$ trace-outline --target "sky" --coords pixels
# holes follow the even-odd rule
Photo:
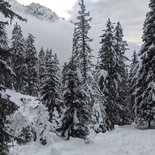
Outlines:
[[[86,8],[90,13],[91,18],[92,16],[92,22],[90,23],[92,27],[90,31],[89,35],[93,40],[91,47],[94,49],[93,54],[96,56],[101,45],[99,44],[100,40],[100,36],[104,33],[101,31],[105,29],[105,24],[108,18],[111,18],[112,22],[116,23],[118,20],[121,23],[124,31],[124,39],[128,42],[130,50],[126,53],[130,58],[134,49],[138,52],[142,43],[142,39],[141,39],[143,31],[142,31],[145,18],[149,8],[148,9],[149,0],[85,0]],[[46,24],[40,22],[32,19],[29,25],[25,26],[25,30],[26,29],[36,36],[37,40],[37,44],[40,45],[44,42],[45,47],[52,47],[56,51],[58,51],[60,58],[63,59],[69,57],[69,54],[71,54],[72,44],[73,25],[66,23],[61,22],[53,24],[46,23]],[[79,7],[77,1],[79,0],[17,0],[23,4],[29,4],[32,2],[39,3],[49,8],[61,17],[75,21],[78,13]],[[35,25],[35,29],[31,28]],[[64,52],[66,54],[61,54]],[[45,34],[43,37],[43,33]]]
[[[148,7],[149,0],[85,0],[85,1],[87,8],[90,12],[92,17],[93,17],[93,21],[92,21],[95,28],[99,28],[99,25],[103,27],[105,26],[103,25],[109,17],[115,22],[119,21],[121,22],[125,30],[126,38],[131,42],[141,43],[141,39],[140,34],[142,34],[142,27]],[[79,0],[17,0],[21,3],[26,5],[32,3],[32,2],[39,3],[49,8],[54,11],[61,17],[63,17],[67,19],[76,17],[78,8],[77,1]]]

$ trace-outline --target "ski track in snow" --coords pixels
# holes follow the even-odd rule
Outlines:
[[[41,146],[40,144],[32,143],[28,144],[24,146],[15,146],[17,147],[11,149],[11,151],[10,155],[155,155],[155,130],[141,130],[137,129],[133,126],[125,126],[121,127],[116,127],[116,129],[112,131],[104,133],[105,134],[99,134],[93,139],[93,143],[89,144],[85,144],[83,140],[75,138],[72,138],[68,141],[60,140],[57,142],[53,144],[45,146]]]

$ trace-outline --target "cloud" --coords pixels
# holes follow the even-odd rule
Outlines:
[[[137,51],[139,50],[141,44],[142,29],[145,17],[148,10],[148,6],[149,0],[85,0],[86,2],[87,10],[89,10],[91,15],[93,19],[91,23],[92,27],[89,34],[92,39],[93,37],[93,41],[91,44],[92,49],[94,49],[93,54],[97,59],[99,49],[101,45],[99,44],[100,40],[99,36],[102,34],[102,30],[105,28],[105,24],[109,16],[112,20],[114,22],[120,21],[124,29],[125,40],[127,40],[130,49],[127,53],[127,55],[130,59],[134,49]],[[45,21],[41,21],[31,16],[25,16],[29,19],[28,23],[24,23],[18,22],[22,27],[23,32],[25,37],[27,36],[27,33],[32,33],[36,38],[35,44],[39,52],[42,45],[44,49],[48,48],[53,48],[53,53],[57,53],[60,60],[61,65],[68,60],[71,54],[72,46],[73,24],[61,20],[55,23],[50,23]],[[76,3],[71,12],[69,12],[72,17],[71,20],[76,20],[77,14],[79,7]],[[11,33],[13,26],[9,26],[9,35]],[[94,62],[97,60],[95,58]]]
[[[46,21],[42,21],[31,16],[24,15],[21,16],[25,17],[28,19],[28,23],[19,22],[18,20],[19,25],[21,25],[24,36],[26,38],[28,33],[30,33],[34,35],[35,39],[35,45],[38,51],[39,51],[42,46],[46,51],[47,48],[52,49],[53,49],[53,53],[57,53],[60,61],[62,66],[64,62],[67,61],[71,54],[72,44],[73,25],[68,22],[66,22],[62,20],[60,20],[54,23],[51,23]],[[14,21],[12,25],[8,27],[9,34],[9,38],[11,38],[11,34],[12,32],[13,26],[16,21]]]

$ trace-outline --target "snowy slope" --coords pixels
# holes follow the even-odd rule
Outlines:
[[[68,141],[63,140],[61,139],[53,133],[50,133],[48,136],[51,140],[48,144],[44,146],[42,145],[38,142],[31,142],[25,145],[19,145],[15,144],[15,145],[12,149],[11,147],[10,154],[8,155],[155,155],[155,130],[152,129],[144,130],[137,129],[133,126],[124,126],[122,127],[116,126],[116,129],[112,131],[97,135],[92,138],[92,142],[89,144],[85,144],[83,140],[81,139],[76,138],[72,138]],[[7,90],[6,92],[10,97],[10,99],[16,103],[20,108],[19,108],[18,112],[21,112],[24,117],[30,122],[33,122],[35,117],[37,116],[36,113],[35,108],[38,104],[38,102],[37,98],[31,96],[25,95],[15,92],[12,90]],[[21,101],[21,98],[25,99],[26,102]]]
[[[20,15],[28,20],[27,22],[22,22],[16,19],[12,21],[12,24],[7,26],[7,30],[10,43],[11,43],[12,31],[15,23],[18,22],[22,29],[24,37],[27,38],[28,33],[32,34],[35,38],[35,45],[37,49],[38,53],[39,52],[41,47],[43,47],[46,51],[47,47],[49,49],[53,49],[53,53],[57,53],[61,66],[63,65],[65,61],[67,61],[71,54],[72,44],[73,24],[60,18],[51,10],[39,4],[33,3],[27,6],[22,5],[15,0],[7,0],[12,6],[12,10],[13,10]],[[0,18],[4,17],[0,13]],[[3,20],[6,21],[6,19]]]
[[[31,109],[33,109],[38,105],[38,101],[37,98],[31,96],[20,94],[22,93],[18,93],[12,90],[7,89],[6,92],[10,97],[10,100],[14,102],[19,108],[17,112],[19,112],[30,122],[34,121],[33,120],[33,118],[35,114],[33,110]],[[23,101],[21,100],[22,98],[23,100]]]
[[[5,0],[9,2],[10,5],[11,3],[11,7],[13,11],[24,14],[28,15],[32,15],[32,16],[37,18],[43,20],[51,22],[54,22],[58,20],[59,18],[56,14],[56,13],[49,9],[37,3],[31,3],[31,4],[26,6],[21,4],[15,0]]]
[[[155,155],[155,130],[139,130],[135,128],[132,126],[125,126],[123,127],[118,127],[114,130],[109,132],[107,132],[104,134],[98,134],[93,140],[94,142],[90,144],[84,144],[83,140],[77,139],[72,138],[70,141],[65,141],[61,140],[57,142],[55,142],[55,144],[44,146],[39,146],[34,143],[31,143],[24,146],[15,146],[17,147],[11,149],[11,151],[10,155]]]

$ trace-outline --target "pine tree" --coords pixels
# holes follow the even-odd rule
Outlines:
[[[127,106],[128,90],[128,72],[126,62],[128,59],[125,55],[127,48],[128,45],[127,45],[126,41],[123,40],[124,35],[123,34],[123,29],[120,23],[121,22],[117,22],[116,26],[114,30],[114,41],[115,59],[115,68],[117,84],[117,90],[118,94],[117,99],[118,97],[118,103],[120,106],[119,114],[121,119],[120,120],[118,123],[118,124],[123,125],[127,123],[128,123],[128,112],[129,110]]]
[[[77,70],[79,78],[80,78],[81,84],[80,89],[81,87],[81,91],[85,93],[85,99],[86,97],[85,103],[86,103],[84,108],[88,110],[91,113],[87,113],[84,115],[88,115],[87,126],[87,127],[89,131],[91,127],[92,128],[98,132],[100,131],[103,132],[105,131],[105,125],[106,127],[105,118],[104,107],[101,103],[103,99],[103,95],[102,97],[99,87],[98,89],[98,85],[94,79],[92,68],[93,67],[91,59],[92,57],[92,53],[91,55],[92,50],[89,44],[89,43],[93,40],[88,37],[88,33],[91,27],[89,24],[91,20],[89,12],[86,11],[86,6],[85,8],[84,0],[80,0],[79,2],[80,8],[79,14],[77,18],[79,22],[75,23],[75,27],[73,37],[73,56],[75,60],[75,62],[77,66]],[[92,121],[92,117],[97,120],[101,120],[95,124],[95,121]],[[95,114],[99,113],[102,115],[97,115]],[[98,109],[95,108],[98,107]]]
[[[27,67],[25,61],[26,53],[25,42],[22,31],[20,26],[16,23],[14,26],[14,28],[12,32],[12,45],[11,45],[13,56],[11,64],[13,69],[16,74],[16,75],[13,81],[14,89],[17,91],[24,93],[26,93],[25,87],[27,78],[26,80],[27,75],[26,72]]]
[[[34,45],[35,39],[34,41],[34,36],[31,34],[29,34],[26,40],[26,58],[27,74],[26,72],[27,76],[27,80],[26,83],[27,81],[26,88],[26,93],[33,96],[37,96],[38,94],[38,87],[37,89],[38,83],[38,70],[37,72],[38,66],[37,67],[38,62],[37,55],[37,51]]]
[[[105,109],[107,117],[106,118],[107,128],[108,130],[113,129],[115,124],[118,120],[119,119],[118,102],[117,98],[118,96],[117,88],[118,86],[117,79],[117,75],[115,71],[115,65],[116,61],[115,57],[114,38],[113,31],[114,33],[114,26],[110,20],[109,18],[106,24],[106,29],[102,31],[105,33],[101,36],[101,48],[99,51],[99,66],[98,81],[100,89],[103,93],[105,100],[104,99],[104,104],[106,107],[106,109]]]
[[[131,114],[130,117],[133,121],[134,117],[134,112],[133,110],[135,95],[134,91],[135,87],[135,81],[136,81],[135,77],[138,65],[138,57],[136,51],[134,51],[133,54],[130,66],[129,79],[129,84],[128,82],[129,87],[128,85],[129,93],[128,102],[128,106],[130,110],[129,110]]]
[[[12,102],[9,99],[5,92],[5,73],[12,73],[12,75],[14,74],[12,70],[8,65],[5,59],[9,57],[11,52],[10,51],[9,49],[5,49],[5,48],[6,47],[2,47],[8,45],[6,41],[6,45],[3,43],[1,41],[0,52],[0,90],[0,138],[0,154],[5,155],[7,155],[9,151],[8,141],[9,143],[11,138],[11,137],[9,133],[8,132],[7,125],[9,122],[7,116],[8,116],[14,112],[17,108],[17,106]],[[10,9],[10,4],[2,0],[0,0],[0,12],[5,16],[3,17],[8,18],[11,20],[15,17],[16,17],[21,20],[25,20],[23,18],[15,13],[11,10]],[[0,41],[4,40],[2,39],[5,35],[4,26],[5,22],[1,21],[0,20]]]
[[[138,63],[138,57],[136,51],[134,51],[133,54],[130,66],[130,76],[129,74],[130,78],[134,77],[134,76],[136,73],[136,67]]]
[[[82,75],[83,81],[85,83],[87,79],[88,73],[90,69],[92,64],[91,63],[91,59],[92,55],[91,54],[92,50],[89,45],[89,43],[93,40],[88,37],[88,31],[90,30],[91,26],[89,24],[92,18],[89,18],[90,14],[89,12],[86,12],[86,8],[84,2],[84,0],[80,0],[79,3],[80,9],[82,10],[78,11],[79,15],[77,18],[79,21],[76,23],[74,24],[76,25],[75,32],[75,38],[74,36],[75,41],[77,41],[76,45],[79,45],[74,47],[76,47],[76,51],[78,50],[79,67],[80,67]]]
[[[139,59],[138,68],[135,77],[136,81],[135,88],[135,103],[134,107],[135,115],[135,122],[137,126],[146,125],[151,126],[151,120],[154,120],[155,112],[154,108],[155,106],[155,22],[154,24],[155,16],[155,2],[154,0],[150,0],[150,4],[149,5],[150,11],[147,13],[146,18],[144,24],[143,32],[143,36],[142,38],[144,43],[143,44],[139,53]]]
[[[10,9],[11,7],[11,5],[9,3],[4,0],[0,0],[0,11],[4,16],[5,18],[9,18],[11,22],[14,18],[16,18],[22,21],[26,21],[27,20],[23,18],[19,15],[14,12]],[[2,21],[0,21],[0,23],[5,23]]]
[[[45,79],[41,88],[41,100],[42,102],[48,109],[50,117],[49,116],[49,120],[52,124],[52,121],[54,121],[54,117],[53,115],[55,110],[59,111],[60,109],[61,98],[60,91],[60,85],[61,87],[60,80],[59,69],[58,65],[58,61],[56,55],[54,56],[53,57],[52,50],[47,50],[46,57],[46,72]]]
[[[7,64],[5,65],[9,67],[10,65],[10,57],[8,57],[8,55],[11,56],[11,53],[9,52],[10,50],[9,51],[8,39],[6,29],[5,30],[6,24],[4,23],[0,23],[0,49],[1,49],[0,53],[0,57],[2,65],[4,65],[5,66],[4,62],[5,63]],[[8,72],[4,71],[1,75],[0,73],[1,80],[2,79],[1,81],[5,87],[10,88],[11,88],[11,81],[10,74]]]
[[[84,139],[89,134],[88,123],[91,116],[91,112],[88,110],[90,110],[87,105],[87,98],[85,93],[81,88],[81,84],[79,76],[78,78],[77,63],[74,61],[76,60],[72,57],[71,61],[64,67],[67,67],[63,70],[65,70],[64,75],[65,76],[64,80],[63,95],[65,108],[66,110],[63,117],[62,122],[62,127],[58,130],[61,131],[61,136],[67,138],[65,139],[69,139],[70,136],[75,137],[83,138]]]
[[[43,145],[47,145],[45,144],[49,143],[50,137],[49,139],[50,129],[50,125],[51,125],[49,121],[47,120],[49,120],[49,116],[47,108],[44,105],[40,104],[36,107],[37,113],[37,117],[35,122],[34,123],[33,129],[36,134],[36,140],[42,144]]]
[[[5,92],[0,89],[0,138],[1,136],[0,141],[0,154],[4,155],[8,155],[9,149],[8,151],[9,146],[8,148],[8,143],[11,142],[11,137],[12,137],[9,133],[9,131],[7,125],[7,124],[11,122],[9,122],[7,117],[12,114],[17,110],[17,105],[16,107],[15,103],[11,102],[5,93]]]
[[[40,91],[40,90],[44,80],[45,80],[46,67],[45,60],[45,52],[43,48],[41,48],[38,56],[39,57],[38,62],[39,60],[39,72],[38,70],[39,74],[38,72],[39,80],[39,93]]]
[[[0,23],[0,48],[8,50],[7,49],[9,48],[8,43],[8,39],[7,34],[5,29],[6,25],[5,23]]]

